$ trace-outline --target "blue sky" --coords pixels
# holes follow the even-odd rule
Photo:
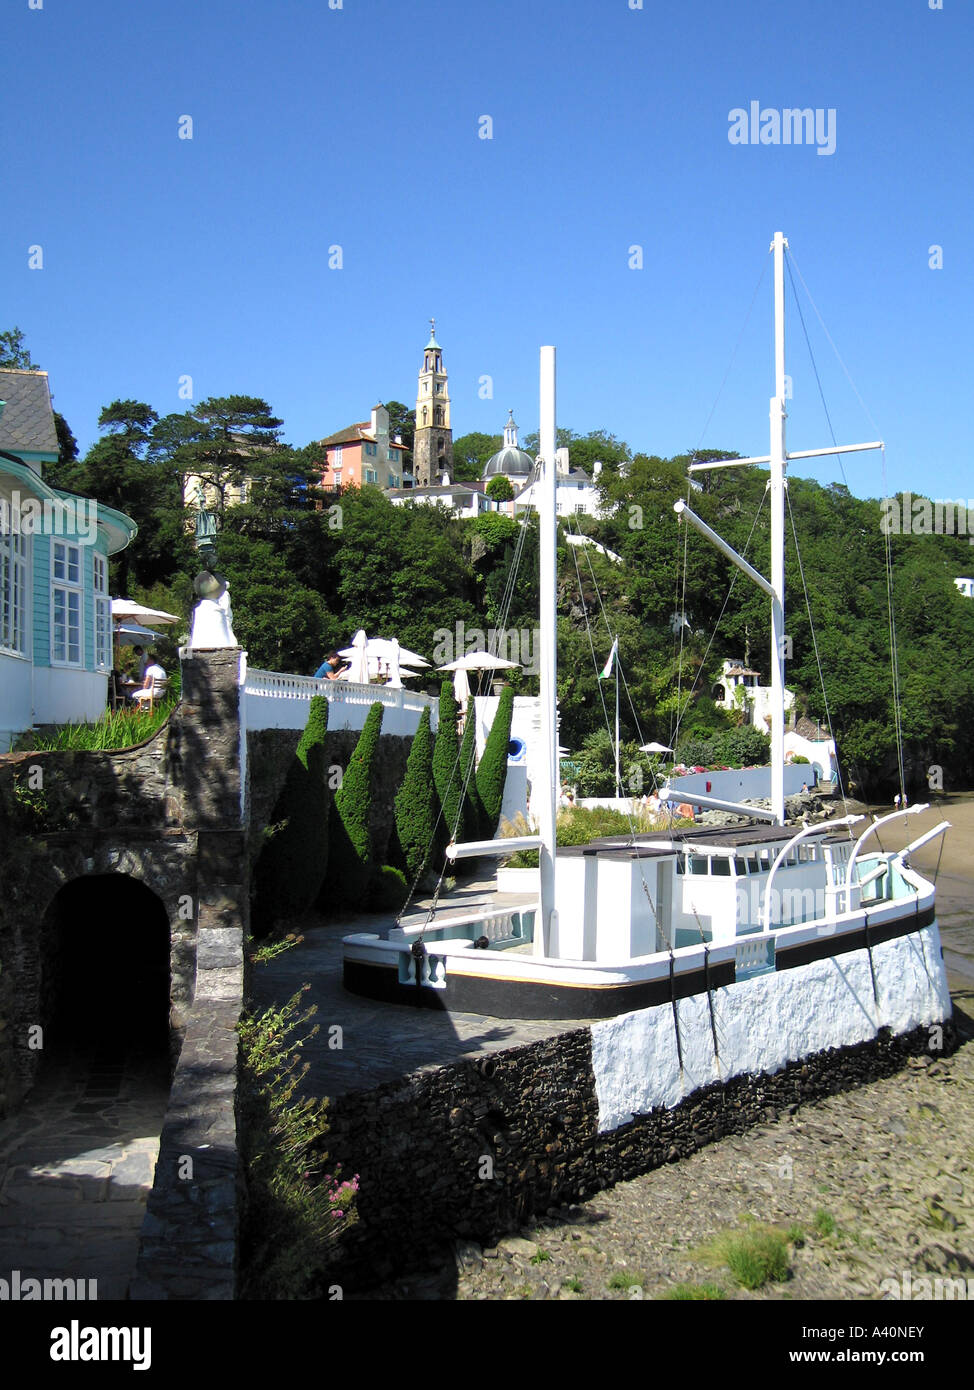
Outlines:
[[[625,0],[341,0],[258,0],[246,6],[226,0],[42,0],[7,1],[4,9],[5,99],[0,328],[20,325],[83,449],[96,438],[98,409],[115,397],[144,399],[162,414],[187,408],[178,382],[191,375],[195,399],[236,392],[266,397],[297,445],[365,417],[377,399],[415,400],[415,382],[431,314],[449,371],[454,432],[499,432],[511,406],[524,433],[538,426],[538,346],[559,347],[559,423],[583,432],[603,426],[642,451],[670,454],[697,446],[766,453],[771,373],[769,239],[779,227],[874,421],[864,413],[807,301],[802,306],[838,441],[886,438],[888,485],[945,497],[974,496],[965,426],[972,389],[972,11],[958,0],[857,0],[645,1],[641,11]],[[835,109],[835,153],[820,155],[815,145],[731,145],[728,113],[750,105]],[[798,315],[789,314],[790,446],[798,450],[830,442]],[[861,496],[883,491],[878,454],[843,460],[847,482]],[[824,482],[842,478],[835,461],[795,466]],[[43,247],[43,269],[28,269],[28,247]],[[193,117],[193,139],[177,138],[182,115]],[[943,269],[929,268],[930,246],[943,247]],[[629,269],[630,246],[642,247],[643,269]],[[327,266],[333,245],[342,246],[342,269]],[[493,120],[492,139],[479,139],[483,115]]]

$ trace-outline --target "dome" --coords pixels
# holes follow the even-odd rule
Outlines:
[[[513,411],[509,411],[509,420],[504,427],[504,446],[488,460],[483,473],[483,481],[496,476],[527,477],[534,471],[534,460],[526,453],[518,447],[516,423],[513,418]]]

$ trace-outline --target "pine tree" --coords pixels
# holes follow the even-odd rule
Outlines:
[[[439,706],[439,720],[433,756],[433,774],[438,800],[443,813],[442,835],[447,842],[462,831],[462,825],[458,826],[462,807],[462,778],[459,763],[459,743],[457,727],[459,707],[454,696],[452,682],[447,679],[442,684]]]
[[[366,903],[373,871],[371,828],[372,770],[381,729],[383,706],[377,701],[372,706],[334,799],[334,813],[332,817],[328,886],[328,901],[363,907]]]
[[[322,696],[314,696],[310,703],[308,718],[286,776],[284,787],[272,813],[270,836],[265,842],[254,871],[254,925],[257,935],[270,929],[275,919],[295,917],[308,910],[315,901],[327,872],[329,843],[329,805],[325,752],[329,702]]]
[[[500,695],[498,704],[476,775],[476,784],[483,810],[481,829],[482,838],[489,839],[494,837],[499,822],[506,778],[514,698],[513,687],[505,686]]]
[[[425,708],[409,751],[404,779],[395,801],[395,819],[397,835],[405,866],[408,884],[412,884],[425,869],[432,866],[435,848],[434,840],[438,807],[433,775],[433,739],[431,731],[430,710]]]

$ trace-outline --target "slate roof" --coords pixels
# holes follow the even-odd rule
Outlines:
[[[57,456],[59,449],[48,382],[47,372],[1,369],[0,374],[0,399],[6,402],[0,421],[0,447],[12,453],[27,452],[47,453]]]

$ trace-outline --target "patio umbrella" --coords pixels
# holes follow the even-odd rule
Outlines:
[[[657,742],[651,742],[640,746],[640,751],[648,753],[671,753],[675,750]]]
[[[144,606],[127,599],[112,599],[111,607],[113,620],[133,620],[141,624],[164,625],[183,621],[178,615]]]
[[[364,630],[358,630],[353,638],[351,647],[342,650],[339,654],[350,659],[350,668],[340,679],[356,683],[367,684],[369,680],[368,660],[366,653],[367,638]]]
[[[466,703],[470,694],[469,671],[476,670],[514,669],[520,665],[485,651],[474,651],[438,668],[440,670],[454,672],[454,686],[455,696],[462,709],[466,709]]]
[[[119,646],[136,645],[146,641],[151,641],[159,635],[151,629],[139,625],[133,622],[125,622],[117,625],[114,630],[115,640]]]

